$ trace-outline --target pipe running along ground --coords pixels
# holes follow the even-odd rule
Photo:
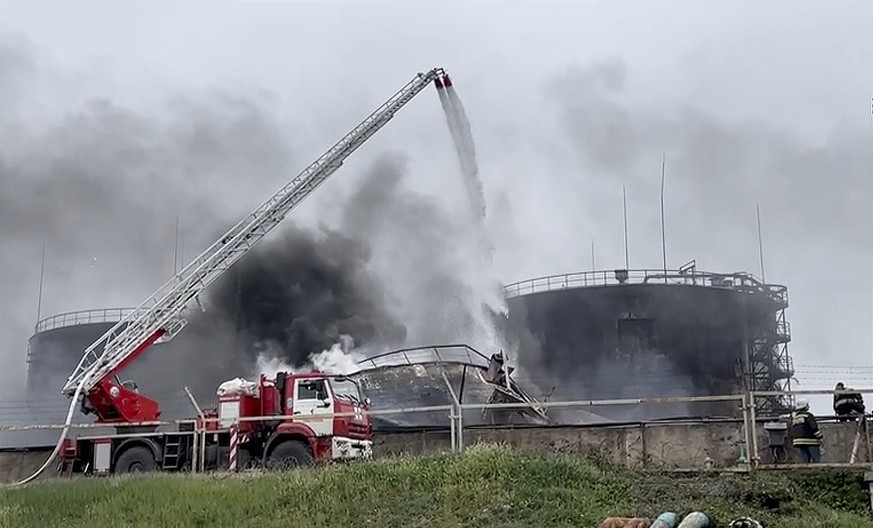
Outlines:
[[[71,426],[73,413],[84,386],[91,378],[90,373],[83,377],[77,387],[71,400],[70,406],[58,441],[54,449],[42,466],[35,471],[32,475],[11,485],[13,487],[22,486],[32,481],[40,475],[51,463],[57,456],[61,449]]]

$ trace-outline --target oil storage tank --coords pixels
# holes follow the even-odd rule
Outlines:
[[[214,405],[216,387],[222,380],[248,374],[252,366],[248,357],[238,352],[243,345],[234,341],[234,331],[221,327],[220,322],[194,313],[188,318],[189,322],[185,330],[172,340],[151,346],[147,353],[137,358],[118,375],[123,380],[133,380],[140,391],[161,403],[162,418],[172,419],[190,416],[194,410],[184,392],[186,386],[206,406]],[[28,343],[26,385],[27,400],[35,418],[44,423],[62,423],[70,401],[59,393],[62,387],[82,356],[84,350],[130,313],[133,309],[118,308],[89,310],[55,315],[40,321]]]
[[[505,292],[509,308],[509,334],[518,351],[518,361],[533,383],[556,400],[599,400],[661,398],[739,394],[743,390],[781,390],[789,384],[794,371],[787,345],[791,338],[784,313],[788,305],[787,287],[764,283],[748,273],[714,273],[697,271],[692,265],[676,271],[652,270],[617,270],[571,273],[527,280],[506,286]],[[680,402],[606,406],[588,409],[612,419],[632,421],[690,417],[737,416],[739,402]],[[778,411],[790,402],[776,398],[763,401],[761,411]],[[572,412],[552,413],[552,419],[574,421]]]
[[[69,375],[82,356],[83,351],[132,310],[121,308],[108,308],[58,314],[39,321],[36,326],[34,333],[28,341],[26,386],[29,394],[36,396],[58,393]]]
[[[84,350],[131,310],[109,308],[65,313],[54,315],[39,321],[27,344],[25,390],[23,398],[0,409],[0,422],[6,425],[28,426],[33,425],[60,424],[64,422],[70,402],[60,392],[68,376],[81,357]],[[57,441],[59,430],[49,429],[36,429],[24,431],[0,431],[0,449],[53,445]],[[77,412],[73,417],[74,423],[86,423],[90,421]]]

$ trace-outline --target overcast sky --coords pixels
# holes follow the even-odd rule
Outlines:
[[[631,268],[660,267],[657,188],[662,152],[667,154],[667,257],[672,268],[695,258],[701,270],[759,272],[754,207],[761,206],[767,280],[789,286],[794,359],[797,365],[867,366],[852,373],[808,368],[805,388],[832,386],[837,375],[856,385],[873,385],[873,122],[870,111],[873,94],[873,5],[868,2],[477,2],[459,2],[87,3],[0,3],[0,111],[6,150],[34,154],[29,138],[53,129],[70,118],[98,98],[138,116],[169,115],[181,99],[187,111],[220,100],[253,102],[259,120],[257,145],[270,144],[271,162],[246,164],[262,152],[187,174],[186,188],[205,187],[194,206],[173,202],[188,230],[202,217],[207,231],[221,229],[196,212],[217,204],[242,214],[262,200],[419,71],[440,65],[452,74],[471,121],[485,190],[498,279],[505,282],[590,268],[592,239],[599,269],[622,267],[621,185],[627,185]],[[451,208],[463,195],[438,99],[425,93],[359,152],[316,197],[295,213],[297,222],[312,223],[337,217],[336,200],[381,153],[405,154],[414,188]],[[49,245],[42,314],[114,305],[134,305],[166,279],[172,268],[173,219],[157,216],[147,224],[164,232],[167,253],[153,258],[155,272],[146,278],[128,277],[105,244],[91,259]],[[0,225],[0,292],[5,291],[0,328],[5,357],[23,358],[27,325],[35,319],[40,244],[38,230],[12,252],[11,232]],[[177,114],[149,134],[161,138],[186,124]],[[145,189],[156,201],[173,200],[173,188]],[[75,263],[51,255],[78,255]],[[219,144],[232,149],[238,135]],[[176,175],[170,154],[164,166]]]

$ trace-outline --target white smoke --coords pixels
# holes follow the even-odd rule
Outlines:
[[[359,370],[358,363],[364,359],[364,355],[353,350],[349,351],[344,350],[342,344],[334,344],[330,349],[310,356],[310,362],[314,370],[316,370],[328,373],[346,375],[354,373]]]
[[[353,339],[347,335],[339,335],[339,342],[332,345],[329,349],[309,355],[307,362],[301,365],[291,365],[281,359],[279,354],[272,353],[269,346],[267,351],[258,355],[256,362],[257,373],[266,375],[268,377],[275,377],[278,372],[296,373],[303,373],[313,371],[318,371],[330,374],[351,374],[359,370],[358,364],[366,358],[367,354],[363,351],[356,349]]]
[[[290,373],[295,371],[295,367],[290,365],[275,355],[261,353],[256,360],[256,373],[265,375],[269,378],[275,378],[276,374],[280,372],[285,372]]]

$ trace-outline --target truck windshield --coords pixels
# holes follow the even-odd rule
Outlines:
[[[347,378],[332,378],[331,383],[335,397],[353,401],[360,403],[362,401],[359,389],[355,382]]]

